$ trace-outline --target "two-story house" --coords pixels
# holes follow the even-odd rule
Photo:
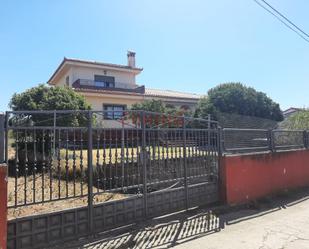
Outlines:
[[[194,109],[200,97],[199,95],[168,90],[150,89],[136,83],[136,76],[142,72],[142,68],[136,67],[135,62],[135,53],[128,50],[127,57],[127,65],[122,65],[75,59],[64,58],[61,63],[48,81],[50,85],[71,87],[77,92],[83,95],[92,106],[93,110],[102,110],[119,111],[130,107],[132,104],[152,99],[161,100],[165,103],[178,107]],[[117,112],[109,112],[112,114],[117,115]],[[118,117],[108,117],[114,119]]]

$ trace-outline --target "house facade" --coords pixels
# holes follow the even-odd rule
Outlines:
[[[49,85],[71,87],[77,92],[84,96],[87,102],[91,104],[94,110],[120,111],[129,108],[132,104],[141,102],[152,99],[161,100],[165,103],[178,107],[188,109],[194,109],[201,95],[167,90],[150,89],[136,83],[136,78],[144,69],[135,66],[135,53],[128,50],[127,57],[127,65],[122,65],[75,59],[64,58],[61,63],[48,81]]]

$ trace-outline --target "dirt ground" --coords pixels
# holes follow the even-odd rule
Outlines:
[[[87,204],[87,196],[79,197],[79,196],[87,194],[88,188],[87,184],[78,182],[75,185],[72,180],[67,183],[63,180],[53,179],[51,180],[46,174],[44,177],[44,181],[42,181],[42,175],[37,175],[34,186],[33,176],[29,176],[26,182],[24,178],[18,178],[17,184],[14,177],[9,177],[8,182],[8,206],[15,205],[15,200],[17,204],[24,204],[26,198],[27,204],[31,204],[34,201],[39,202],[43,200],[48,201],[52,199],[57,201],[48,202],[41,204],[33,204],[31,205],[8,209],[8,219],[12,219],[29,215],[47,213],[53,211],[62,210],[68,208],[86,206]],[[94,196],[94,203],[97,203],[124,198],[124,195],[116,193],[101,193]],[[77,196],[74,198],[63,200],[57,200],[59,197],[63,198],[67,196],[72,197]],[[97,193],[98,189],[93,186],[93,193]],[[17,186],[17,192],[15,197],[15,183]],[[26,185],[26,193],[24,190]],[[35,185],[35,191],[33,190]]]

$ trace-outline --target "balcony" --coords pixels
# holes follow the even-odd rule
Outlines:
[[[137,93],[144,94],[145,92],[145,87],[143,84],[142,86],[127,84],[128,83],[112,82],[114,83],[108,82],[97,82],[93,80],[83,79],[77,79],[72,85],[73,88],[85,89],[94,90],[104,90],[113,91],[124,92]]]

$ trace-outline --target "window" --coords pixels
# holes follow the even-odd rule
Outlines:
[[[172,104],[168,103],[166,104],[166,108],[173,109],[176,107]]]
[[[66,76],[65,82],[67,87],[69,87],[69,76]]]
[[[182,105],[180,108],[181,109],[186,111],[191,109],[190,108],[188,105]]]
[[[97,87],[110,88],[114,88],[115,86],[115,84],[110,82],[107,82],[95,81],[94,85]]]
[[[115,120],[120,119],[122,118],[124,113],[123,112],[126,108],[126,106],[124,105],[104,105],[104,111],[107,111],[104,114],[105,119]]]
[[[106,86],[105,82],[95,81],[94,85],[97,87],[106,87]]]
[[[113,88],[115,87],[115,83],[110,82],[106,82],[106,87]]]
[[[109,88],[114,88],[115,86],[115,79],[114,77],[99,75],[95,75],[94,77],[95,85],[96,87]]]

